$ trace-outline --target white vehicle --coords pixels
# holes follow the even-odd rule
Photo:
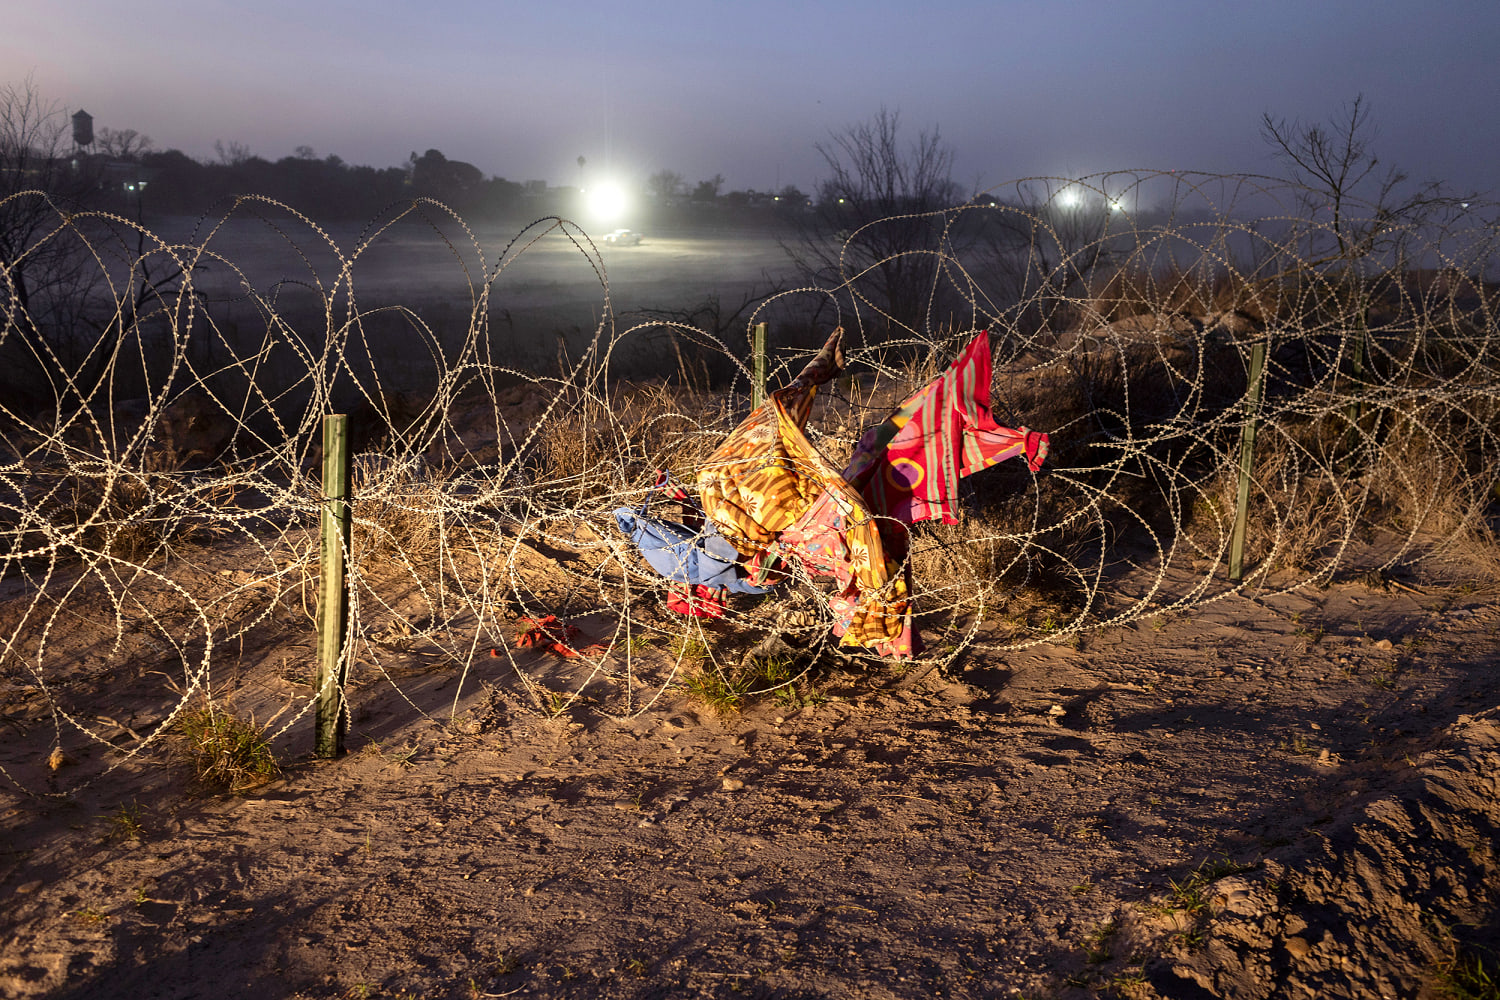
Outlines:
[[[630,246],[640,245],[642,238],[641,232],[628,229],[617,229],[602,236],[601,242]]]

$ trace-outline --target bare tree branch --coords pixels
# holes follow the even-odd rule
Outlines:
[[[1332,214],[1331,228],[1338,248],[1331,258],[1349,262],[1366,255],[1392,248],[1389,238],[1395,233],[1407,233],[1429,220],[1434,212],[1455,208],[1471,196],[1448,196],[1439,183],[1425,183],[1409,193],[1401,193],[1410,178],[1394,167],[1377,178],[1380,162],[1371,148],[1379,132],[1370,122],[1370,111],[1361,94],[1346,104],[1328,126],[1262,116],[1261,135],[1289,167],[1290,179],[1306,189],[1305,207],[1310,214],[1327,208]]]
[[[101,153],[113,159],[133,161],[138,161],[141,156],[152,151],[154,146],[153,140],[134,129],[116,130],[106,127],[99,130],[95,141]]]
[[[901,142],[899,113],[882,107],[876,116],[832,135],[828,142],[815,145],[830,173],[819,186],[817,205],[798,239],[782,245],[799,269],[811,280],[826,285],[849,283],[855,294],[881,314],[887,333],[902,329],[912,331],[925,327],[934,313],[941,252],[951,220],[947,213],[962,203],[958,185],[951,178],[953,151],[943,143],[937,130],[921,132],[910,145]]]

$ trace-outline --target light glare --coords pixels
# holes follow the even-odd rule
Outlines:
[[[589,211],[595,218],[603,222],[616,222],[623,216],[628,206],[628,200],[622,188],[613,182],[604,182],[589,189],[586,194]]]

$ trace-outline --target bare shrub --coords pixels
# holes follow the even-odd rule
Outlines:
[[[449,506],[446,478],[416,457],[399,460],[376,454],[364,454],[354,462],[351,491],[355,499],[351,543],[356,562],[375,557],[399,556],[408,564],[436,562],[444,528],[444,515]]]
[[[1483,466],[1484,452],[1474,446],[1484,442],[1445,435],[1463,427],[1447,406],[1430,404],[1388,417],[1389,426],[1368,472],[1369,487],[1392,531],[1438,540],[1440,550],[1488,564],[1492,573],[1497,567],[1497,540],[1489,516],[1496,498],[1500,472],[1493,465]],[[1491,428],[1500,427],[1500,404],[1491,398],[1479,401],[1461,416]]]
[[[72,471],[34,480],[42,488],[30,500],[47,526],[32,538],[68,559],[94,553],[133,563],[144,563],[164,557],[174,544],[211,530],[209,523],[197,516],[201,502],[182,475],[82,466]]]

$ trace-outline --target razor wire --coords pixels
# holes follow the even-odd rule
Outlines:
[[[736,597],[722,621],[682,618],[663,610],[664,585],[614,526],[613,510],[642,504],[662,468],[686,482],[748,411],[748,351],[736,333],[660,315],[616,315],[604,254],[576,224],[548,217],[494,243],[436,201],[397,205],[347,243],[284,204],[249,196],[168,236],[109,212],[67,212],[26,191],[46,224],[19,259],[0,261],[0,354],[8,384],[0,409],[0,664],[11,744],[35,751],[3,772],[24,790],[59,787],[39,761],[84,760],[72,787],[157,752],[192,704],[232,704],[285,735],[313,710],[321,416],[350,411],[356,426],[346,650],[354,711],[363,691],[389,686],[414,714],[438,712],[411,695],[429,677],[452,679],[449,718],[482,685],[510,678],[539,714],[639,715],[679,688],[715,679],[747,696],[795,689],[821,655],[880,666],[868,651],[836,647],[818,580],[796,573],[767,597]],[[1033,177],[945,211],[867,220],[840,233],[801,237],[802,285],[765,296],[744,318],[786,330],[770,382],[785,382],[833,325],[846,329],[847,368],[816,403],[807,434],[839,467],[861,433],[942,369],[975,330],[992,332],[995,418],[1050,433],[1053,451],[1041,473],[1001,465],[964,481],[958,524],[917,524],[909,557],[927,664],[996,655],[1242,594],[1287,593],[1349,572],[1491,578],[1500,464],[1495,205],[1445,205],[1414,220],[1343,206],[1334,218],[1305,190],[1269,179],[1135,172],[1079,179]],[[597,297],[593,325],[517,336],[511,303],[546,300],[545,282],[527,269],[540,258],[581,278]],[[1245,578],[1226,577],[1242,432],[1256,425]],[[582,629],[574,657],[517,649],[517,629],[551,615]],[[787,650],[789,667],[740,684],[746,662]],[[418,263],[445,275],[422,295],[402,275]],[[1258,396],[1251,391],[1249,357],[1258,341],[1267,358]]]

